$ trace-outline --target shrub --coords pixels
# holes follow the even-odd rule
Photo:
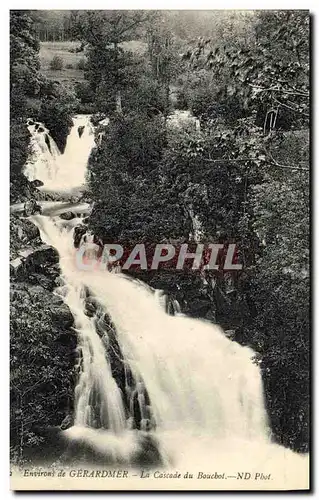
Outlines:
[[[50,64],[50,69],[55,70],[61,70],[63,69],[63,65],[64,63],[62,58],[56,55],[55,55],[51,61]]]
[[[77,64],[77,68],[80,70],[85,70],[86,68],[86,60],[85,58],[81,58],[78,62]]]
[[[73,69],[73,64],[69,63],[67,64],[66,65],[66,69]]]

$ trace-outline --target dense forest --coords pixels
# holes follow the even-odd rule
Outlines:
[[[10,31],[11,117],[11,202],[55,197],[40,191],[23,176],[23,168],[30,150],[26,119],[31,117],[44,123],[63,152],[74,113],[91,113],[93,125],[106,116],[110,119],[108,126],[96,126],[97,140],[89,161],[86,190],[81,198],[94,203],[87,225],[104,243],[113,242],[125,244],[173,242],[179,244],[197,239],[196,226],[204,243],[236,243],[243,269],[235,272],[139,271],[136,276],[155,288],[163,289],[171,300],[178,300],[183,313],[220,324],[231,339],[254,349],[263,377],[266,404],[274,440],[299,452],[309,451],[309,288],[309,14],[305,11],[203,12],[179,11],[11,11]],[[74,347],[76,342],[67,308],[57,300],[55,311],[47,305],[36,287],[42,284],[50,294],[59,279],[56,254],[49,251],[50,267],[33,269],[12,277],[11,349],[13,456],[22,460],[28,449],[42,440],[33,428],[37,423],[59,425],[72,411]],[[82,54],[84,79],[67,82],[49,78],[42,72],[39,54],[41,42],[73,41],[70,51]],[[11,222],[12,253],[21,239],[37,241],[39,234],[27,224],[21,233],[14,217]],[[195,119],[175,127],[171,118],[175,110],[190,111]],[[30,306],[35,314],[33,320],[25,318]],[[20,300],[30,294],[30,286],[36,299]],[[43,302],[42,311],[36,311],[39,299]],[[42,375],[41,383],[36,382],[39,369]],[[60,72],[56,60],[51,66]]]

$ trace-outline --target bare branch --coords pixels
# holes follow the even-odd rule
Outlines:
[[[309,97],[309,93],[300,92],[299,90],[297,91],[289,91],[281,89],[279,89],[276,87],[265,88],[248,83],[249,86],[261,92],[265,92],[272,91],[290,95],[296,95],[304,97]]]

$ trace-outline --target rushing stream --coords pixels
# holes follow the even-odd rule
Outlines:
[[[56,214],[35,215],[30,218],[39,228],[44,242],[55,247],[59,251],[61,272],[65,284],[57,290],[72,312],[78,337],[78,380],[75,390],[75,425],[63,432],[72,441],[84,441],[114,461],[130,463],[141,443],[140,437],[148,433],[156,442],[164,464],[182,468],[197,464],[208,470],[247,470],[250,466],[257,470],[270,460],[275,470],[288,468],[291,460],[304,461],[302,457],[271,443],[264,402],[262,383],[258,365],[253,362],[253,351],[228,339],[219,327],[203,320],[192,319],[180,314],[179,304],[174,305],[175,315],[166,314],[163,296],[139,282],[115,272],[79,270],[76,264],[73,234],[75,223],[82,223],[80,218],[67,224]],[[43,188],[66,191],[84,185],[87,161],[94,144],[93,130],[88,116],[76,116],[63,156],[57,153],[52,138],[42,138],[48,131],[38,133],[31,124],[32,140],[37,147],[35,156],[26,167],[26,175],[31,179],[41,179],[44,184]],[[124,375],[121,384],[114,375],[109,354],[113,350]],[[89,317],[86,313],[85,303],[88,295],[95,305],[95,313]],[[105,315],[112,320],[113,332],[106,324]],[[85,126],[82,135],[78,133],[78,126]],[[248,463],[242,464],[244,452]]]

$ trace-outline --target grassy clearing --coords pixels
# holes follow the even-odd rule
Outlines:
[[[82,81],[84,78],[84,71],[77,68],[78,63],[85,57],[83,52],[77,53],[69,51],[76,48],[81,44],[79,42],[71,41],[66,41],[64,42],[40,42],[40,60],[42,72],[50,79],[68,82]],[[133,40],[121,43],[124,50],[131,51],[137,54],[142,55],[146,53],[147,45],[145,42],[137,40]],[[50,67],[50,63],[55,55],[63,59],[63,70],[52,70]],[[66,67],[72,64],[72,68]]]
[[[78,63],[84,58],[83,52],[79,53],[70,52],[71,49],[74,49],[79,46],[79,42],[72,42],[69,41],[65,42],[40,42],[40,58],[41,68],[44,74],[50,79],[62,81],[80,81],[84,79],[84,71],[77,68]],[[63,60],[63,70],[52,70],[50,67],[50,63],[55,55],[59,57]],[[72,68],[67,68],[68,65],[72,65]]]

